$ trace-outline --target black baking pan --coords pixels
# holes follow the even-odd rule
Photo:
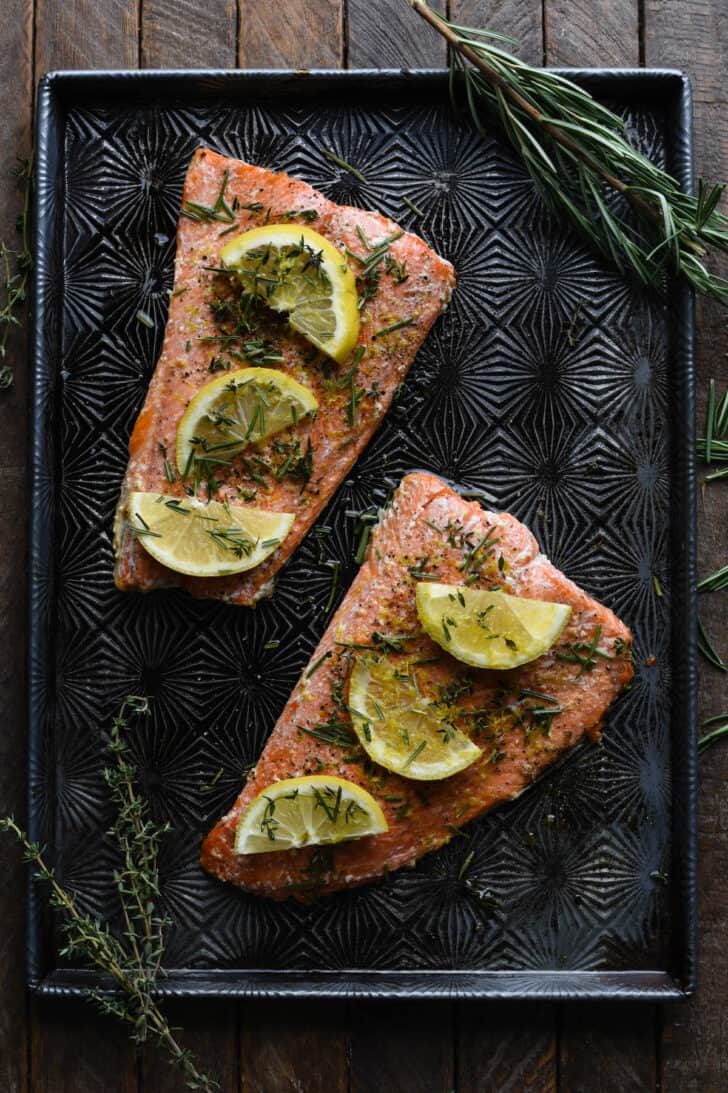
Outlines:
[[[30,826],[81,907],[118,925],[106,831],[111,817],[101,775],[103,729],[126,693],[149,694],[153,716],[131,739],[141,784],[155,816],[173,823],[161,861],[161,901],[172,917],[162,992],[177,995],[322,995],[678,999],[693,991],[695,962],[695,557],[693,299],[681,284],[654,295],[620,277],[547,211],[534,185],[496,131],[483,137],[451,112],[443,71],[54,73],[41,81],[38,110],[30,630]],[[526,521],[555,565],[622,616],[635,633],[635,681],[607,717],[602,745],[579,749],[519,799],[484,816],[442,850],[377,884],[306,905],[268,902],[212,880],[196,864],[201,837],[235,799],[296,679],[356,571],[357,520],[349,514],[381,504],[404,472],[427,466]],[[432,331],[385,423],[279,578],[274,595],[253,610],[196,601],[177,590],[125,595],[113,588],[110,525],[132,429],[160,348],[173,272],[174,231],[189,156],[201,145],[303,178],[335,201],[379,209],[423,237],[456,266],[459,282],[450,309]],[[630,138],[689,188],[692,183],[690,95],[686,78],[670,71],[584,71],[569,74],[625,115]],[[57,925],[30,886],[29,982],[41,994],[72,994],[101,980],[60,958]],[[326,147],[359,169],[366,183],[322,155]]]

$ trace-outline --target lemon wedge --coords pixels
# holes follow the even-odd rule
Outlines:
[[[416,589],[416,603],[419,619],[426,633],[453,657],[474,667],[505,670],[515,668],[546,653],[558,638],[571,616],[571,608],[566,605],[511,596],[501,591],[488,591],[441,583],[419,582]]]
[[[302,334],[320,350],[342,364],[356,346],[360,322],[356,281],[342,252],[328,240],[308,227],[278,224],[261,226],[236,237],[221,250],[220,259],[222,266],[236,273],[246,292],[256,296],[275,311],[286,314],[292,327]]]
[[[229,372],[209,382],[193,396],[178,426],[176,440],[176,461],[180,475],[186,478],[192,471],[195,458],[203,460],[211,458],[227,459],[250,444],[258,442],[298,422],[300,418],[317,410],[319,404],[312,391],[285,373],[263,367],[250,367]]]
[[[354,783],[336,776],[316,775],[286,779],[269,785],[255,798],[241,818],[236,832],[234,849],[237,854],[252,854],[293,849],[305,846],[337,843],[342,841],[387,832],[388,825],[381,807],[367,791]]]
[[[376,763],[404,777],[416,780],[438,780],[452,776],[472,764],[481,754],[481,749],[448,719],[449,711],[426,696],[426,685],[423,668],[400,658],[384,656],[380,658],[358,658],[355,662],[349,680],[348,703],[355,731],[363,748]]]
[[[244,572],[257,566],[277,549],[288,534],[294,521],[294,515],[214,502],[206,504],[194,498],[179,498],[151,492],[135,492],[130,495],[126,511],[132,529],[147,552],[164,566],[179,573],[197,577],[212,577]]]

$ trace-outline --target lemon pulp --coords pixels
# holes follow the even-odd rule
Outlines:
[[[424,670],[408,659],[389,656],[377,658],[360,657],[354,662],[349,682],[348,703],[355,731],[363,748],[374,761],[399,775],[416,780],[434,780],[450,777],[473,763],[482,753],[469,737],[452,723],[448,709],[434,700],[434,695],[428,695]]]
[[[127,506],[127,515],[132,529],[147,552],[164,566],[182,574],[200,577],[211,577],[243,572],[255,567],[276,550],[288,534],[294,521],[294,515],[214,502],[205,504],[196,499],[173,497],[151,492],[131,493]]]
[[[240,855],[294,849],[309,845],[330,844],[387,831],[388,826],[381,808],[371,794],[353,782],[331,775],[314,775],[281,780],[268,786],[255,798],[241,818],[236,832],[234,850]]]
[[[312,391],[285,373],[263,367],[250,367],[229,372],[209,382],[193,396],[178,426],[176,440],[176,461],[180,475],[186,478],[192,474],[195,461],[226,460],[249,445],[260,441],[298,422],[300,418],[317,410],[318,402]]]
[[[507,670],[533,660],[547,652],[558,638],[571,616],[571,608],[566,605],[511,596],[501,591],[489,591],[435,582],[419,582],[416,589],[416,603],[418,615],[424,630],[434,641],[455,658],[474,667]]]
[[[221,250],[220,259],[222,266],[236,273],[245,291],[257,297],[273,310],[286,314],[291,326],[329,356],[343,364],[356,345],[360,322],[356,282],[344,255],[330,241],[308,227],[279,224],[255,228],[235,238]]]

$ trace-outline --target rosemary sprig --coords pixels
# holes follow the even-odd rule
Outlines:
[[[700,292],[728,305],[728,279],[710,273],[703,261],[709,250],[728,251],[728,219],[716,209],[725,187],[699,184],[696,197],[683,192],[676,181],[628,143],[624,121],[592,98],[587,91],[555,73],[526,64],[502,48],[502,43],[514,40],[484,29],[470,28],[451,23],[430,8],[424,0],[410,0],[413,7],[450,45],[451,93],[454,99],[462,86],[466,106],[477,128],[483,133],[486,120],[495,118],[544,196],[555,209],[565,214],[586,238],[622,272],[632,271],[645,285],[660,285],[666,272],[680,275]],[[633,224],[613,210],[605,194],[610,188],[623,196],[635,214]]]
[[[0,390],[8,389],[14,384],[13,370],[6,360],[11,330],[22,325],[17,313],[25,302],[33,264],[30,246],[30,208],[33,185],[32,156],[24,160],[18,159],[18,165],[12,172],[22,187],[23,197],[22,209],[16,220],[16,227],[20,235],[20,250],[11,250],[4,242],[0,242],[0,260],[2,264],[3,292],[0,310]]]
[[[728,564],[727,564],[698,583],[697,588],[698,592],[705,591],[719,591],[728,588]]]
[[[715,464],[728,463],[728,389],[718,400],[716,396],[715,381],[711,379],[709,389],[706,419],[705,436],[697,439],[697,455],[709,466]],[[722,467],[716,471],[704,477],[704,483],[717,479],[728,477],[728,467]]]
[[[91,990],[84,992],[102,1013],[116,1017],[129,1026],[131,1039],[138,1043],[153,1040],[168,1053],[190,1089],[211,1091],[219,1087],[209,1076],[199,1071],[190,1052],[182,1048],[153,995],[162,972],[163,937],[171,920],[156,913],[155,906],[159,896],[158,855],[162,837],[170,830],[169,825],[156,825],[149,817],[146,804],[136,791],[136,769],[128,760],[128,745],[124,735],[129,728],[129,715],[145,715],[149,710],[147,698],[127,696],[110,730],[107,747],[113,761],[102,773],[117,811],[110,833],[122,859],[113,876],[125,926],[120,938],[111,933],[109,927],[79,909],[72,895],[57,880],[54,869],[47,864],[42,846],[30,840],[26,832],[10,817],[0,819],[0,830],[12,834],[22,847],[24,860],[34,867],[34,879],[48,885],[50,905],[62,913],[61,930],[66,941],[61,956],[81,958],[111,978],[117,990],[113,993]]]
[[[722,659],[706,630],[699,616],[697,618],[697,630],[698,632],[697,645],[698,652],[713,666],[718,669],[724,671],[728,671],[728,666]]]
[[[712,725],[717,726],[698,741],[697,747],[699,752],[704,751],[718,740],[728,735],[728,712],[725,712],[705,720],[702,724],[702,728],[706,728]]]

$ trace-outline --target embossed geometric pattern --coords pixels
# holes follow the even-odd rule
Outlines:
[[[199,105],[134,105],[69,109],[66,121],[58,285],[49,280],[48,400],[55,413],[44,503],[55,508],[52,561],[36,578],[35,603],[46,603],[51,631],[46,745],[33,783],[62,878],[92,913],[110,914],[108,808],[99,770],[102,729],[125,693],[149,694],[153,715],[133,733],[132,749],[153,814],[175,826],[161,858],[161,902],[175,919],[166,960],[171,967],[307,970],[504,970],[524,973],[665,967],[669,958],[670,842],[670,571],[667,532],[671,516],[667,411],[670,338],[665,307],[619,277],[550,216],[533,184],[503,143],[454,120],[445,104],[402,87],[405,103],[316,102],[284,103],[276,98]],[[426,467],[471,490],[483,490],[529,525],[557,566],[620,613],[635,633],[636,681],[608,718],[601,747],[581,746],[526,794],[464,830],[445,849],[369,888],[339,894],[317,905],[273,904],[222,885],[201,872],[196,861],[201,836],[235,798],[312,650],[354,575],[359,526],[354,514],[383,503],[404,472]],[[460,281],[450,309],[429,337],[387,420],[280,576],[274,596],[253,610],[196,602],[177,591],[122,596],[113,587],[110,525],[131,431],[159,351],[173,272],[174,230],[186,166],[193,148],[203,145],[302,177],[338,202],[382,209],[454,261]],[[664,158],[664,126],[658,115],[636,111],[628,117],[628,132],[659,162]],[[356,166],[365,183],[322,155],[325,148]],[[135,318],[140,308],[152,318],[152,330]]]

